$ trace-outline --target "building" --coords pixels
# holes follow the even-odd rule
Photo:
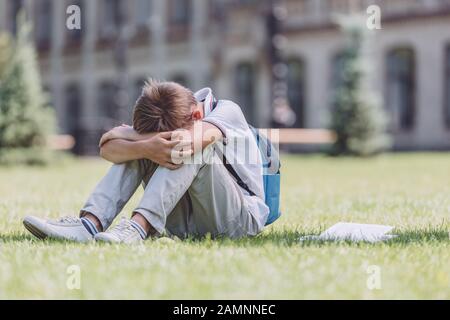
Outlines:
[[[271,125],[271,68],[267,58],[267,1],[260,0],[58,0],[0,0],[0,30],[15,32],[15,15],[23,6],[34,23],[34,35],[44,82],[51,95],[58,117],[60,132],[74,135],[78,140],[76,152],[83,154],[96,154],[98,139],[102,132],[119,123],[129,121],[129,114],[145,78],[153,77],[178,81],[195,90],[206,85],[213,87],[219,97],[231,98],[240,103],[250,122],[256,126],[265,127]],[[288,94],[291,106],[297,116],[293,127],[306,128],[325,128],[329,120],[330,96],[335,85],[334,76],[339,65],[339,54],[343,46],[343,37],[332,22],[333,14],[365,10],[371,4],[379,5],[382,15],[382,28],[374,37],[373,65],[375,72],[372,80],[374,89],[382,93],[385,107],[391,119],[390,130],[394,138],[394,150],[450,150],[450,0],[281,0],[285,15],[282,30],[283,50],[288,66]],[[81,8],[82,30],[68,30],[66,23],[68,6],[74,4]],[[117,94],[118,79],[125,79],[129,85],[126,93]],[[127,99],[128,110],[117,110],[117,99]],[[126,51],[127,63],[119,58]]]

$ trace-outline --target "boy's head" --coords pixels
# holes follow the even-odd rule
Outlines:
[[[142,93],[135,105],[133,116],[133,127],[139,133],[172,131],[181,128],[188,128],[192,125],[194,121],[203,118],[203,110],[196,100],[193,93],[188,89],[177,83],[173,82],[161,82],[149,79],[145,84],[143,88]]]

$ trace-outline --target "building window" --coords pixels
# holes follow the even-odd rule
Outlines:
[[[302,128],[306,126],[305,120],[305,69],[303,61],[299,60],[292,60],[288,62],[288,98],[290,106],[296,115],[296,120],[293,127]]]
[[[112,127],[117,124],[118,114],[118,107],[116,101],[116,85],[111,82],[105,82],[100,85],[100,87],[98,99],[98,103],[100,110],[99,114],[101,119],[101,124],[102,128],[100,129],[106,130]]]
[[[445,70],[446,68],[445,77],[446,77],[445,84],[445,110],[444,108],[445,114],[445,119],[446,125],[450,130],[450,45],[449,45],[446,50],[446,54],[445,59],[446,65]]]
[[[145,27],[149,25],[150,18],[151,14],[151,0],[135,0],[135,21],[137,26],[140,27]]]
[[[189,81],[187,76],[183,74],[178,74],[171,77],[171,81],[178,83],[187,88],[189,88]]]
[[[10,29],[12,35],[16,35],[18,30],[17,27],[17,21],[18,15],[21,9],[24,8],[24,1],[22,0],[9,0],[8,4],[10,21],[9,29]]]
[[[347,59],[345,51],[339,51],[332,57],[331,62],[331,70],[330,87],[329,94],[327,97],[329,100],[329,105],[332,113],[337,107],[337,100],[339,96],[339,91],[343,89],[346,84],[345,81],[346,61]]]
[[[413,128],[415,119],[415,59],[414,50],[407,48],[402,48],[400,49],[395,49],[388,53],[387,60],[387,107],[393,118],[395,128],[399,128],[403,130],[409,130]]]
[[[36,39],[38,48],[48,48],[50,44],[51,37],[52,23],[52,4],[51,0],[40,0],[37,4],[36,30]]]
[[[185,25],[189,24],[191,16],[191,0],[172,0],[170,3],[170,20],[169,18],[170,23],[178,25]]]
[[[79,141],[81,137],[82,133],[82,125],[81,121],[82,113],[82,102],[79,85],[75,84],[70,84],[72,85],[67,86],[65,94],[66,116],[66,122],[65,126],[66,132],[74,137],[75,141],[75,146],[73,151],[78,154],[80,150]]]
[[[103,16],[101,28],[101,38],[109,38],[116,35],[120,27],[121,21],[121,6],[122,0],[102,0],[102,12]]]
[[[255,81],[255,75],[254,66],[249,63],[240,63],[236,68],[236,74],[235,89],[237,102],[241,107],[248,122],[252,123],[254,121],[255,93],[254,87]]]

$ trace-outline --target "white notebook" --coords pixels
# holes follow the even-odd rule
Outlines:
[[[373,242],[383,241],[391,239],[395,237],[395,235],[387,234],[395,228],[391,226],[369,224],[349,223],[341,222],[334,225],[317,236],[318,235],[313,235],[307,236],[300,238],[301,241],[310,240],[340,241],[345,240],[356,242],[360,241]]]

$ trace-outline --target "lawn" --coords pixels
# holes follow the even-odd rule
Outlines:
[[[21,219],[28,214],[55,217],[66,214],[76,214],[96,182],[107,170],[108,164],[97,159],[74,160],[51,168],[24,167],[0,168],[0,299],[28,298],[89,299],[101,298],[191,299],[298,299],[333,298],[368,299],[435,299],[450,299],[450,154],[425,154],[392,154],[373,159],[333,159],[321,156],[292,155],[283,157],[282,199],[283,217],[257,237],[235,241],[228,240],[150,241],[138,246],[90,244],[36,240],[23,229]],[[340,221],[387,224],[395,226],[396,239],[386,243],[370,244],[297,242],[299,236],[318,232]],[[71,272],[79,269],[81,273],[80,289],[70,290]],[[129,214],[142,192],[140,190],[127,207],[125,214]],[[375,288],[368,286],[374,278],[378,284]]]

